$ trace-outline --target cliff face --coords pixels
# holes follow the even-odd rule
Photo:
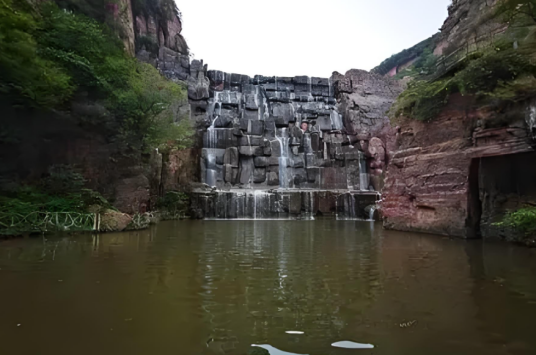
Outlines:
[[[469,238],[499,238],[526,243],[534,243],[496,225],[506,213],[536,203],[536,190],[533,186],[536,176],[533,166],[536,158],[533,121],[535,100],[521,98],[517,103],[485,105],[474,96],[454,94],[448,98],[448,103],[437,116],[428,122],[419,121],[412,117],[398,117],[398,129],[390,163],[388,167],[382,206],[385,227],[391,229],[414,231]],[[449,17],[443,26],[436,52],[447,56],[458,48],[478,44],[484,37],[492,39],[494,35],[505,31],[504,25],[491,21],[488,10],[497,2],[458,0],[449,7]]]
[[[468,99],[460,96],[453,96],[444,111],[431,123],[420,122],[412,119],[404,119],[400,124],[401,128],[397,138],[395,150],[387,172],[387,176],[382,207],[385,227],[391,229],[426,232],[457,237],[477,237],[475,231],[480,228],[480,211],[476,210],[483,196],[491,192],[481,188],[497,174],[510,174],[508,165],[498,166],[496,170],[482,169],[491,157],[533,152],[534,141],[526,128],[526,123],[522,113],[518,120],[503,127],[493,128],[484,128],[482,123],[501,119],[497,113],[475,108],[469,109]],[[502,199],[501,206],[494,206],[496,215],[500,215],[509,207],[518,207],[525,201],[534,200],[534,195],[523,195],[524,187],[517,193],[506,187],[502,190],[498,189],[496,198]],[[531,163],[531,156],[525,156],[526,160],[521,159],[516,168]],[[515,174],[505,185],[516,185]],[[488,227],[498,219],[485,222]],[[523,111],[522,107],[517,109],[518,113]]]
[[[159,196],[166,191],[187,189],[190,181],[197,180],[197,150],[176,151],[163,155],[157,151],[143,153],[120,142],[117,138],[119,127],[108,127],[111,121],[106,119],[112,115],[101,103],[89,98],[87,92],[81,91],[61,109],[63,111],[14,108],[4,97],[0,97],[0,108],[3,112],[2,127],[21,139],[1,140],[0,159],[0,189],[36,182],[47,174],[49,167],[56,165],[70,165],[87,180],[87,187],[100,192],[122,212],[131,213],[144,212],[153,208]],[[183,59],[178,61],[179,67],[189,71],[188,48],[181,34],[182,27],[178,11],[172,1],[151,1],[111,0],[89,1],[57,0],[58,6],[80,13],[107,24],[122,40],[128,53],[132,55],[146,53],[147,61],[162,69],[168,68],[164,53]],[[189,116],[189,106],[186,98],[181,102],[174,102],[174,119],[178,120]],[[155,55],[149,53],[145,47],[152,43]],[[153,5],[140,8],[140,4]],[[168,75],[172,79],[177,79],[176,75]]]
[[[464,0],[453,0],[453,3],[448,7],[449,15],[442,27],[438,42],[434,51],[435,55],[447,55],[451,53],[459,47],[470,42],[474,42],[483,37],[489,36],[504,30],[504,25],[493,21],[487,16],[498,0],[474,0],[470,1]]]
[[[366,162],[370,163],[372,168],[372,184],[377,191],[381,188],[383,171],[386,159],[386,144],[394,134],[390,127],[386,112],[402,88],[400,84],[380,76],[359,70],[352,70],[343,75],[336,73],[330,78],[290,77],[266,77],[259,74],[253,78],[243,75],[210,70],[201,61],[192,61],[188,78],[188,90],[192,116],[199,133],[198,145],[203,147],[201,162],[201,182],[217,187],[243,185],[258,189],[275,187],[296,188],[368,190],[370,186]],[[307,129],[300,130],[305,122]]]

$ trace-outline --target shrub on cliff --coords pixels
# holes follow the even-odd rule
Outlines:
[[[406,63],[415,58],[419,58],[415,66],[421,68],[428,64],[426,61],[431,59],[430,54],[437,41],[438,35],[435,35],[427,39],[408,49],[406,49],[401,52],[396,54],[385,60],[378,66],[372,69],[371,72],[383,75],[387,74],[392,69]]]
[[[415,80],[408,85],[408,89],[399,96],[390,113],[392,117],[404,116],[423,121],[429,121],[435,118],[446,104],[450,95],[454,93],[474,96],[481,104],[514,102],[523,100],[536,94],[536,64],[532,57],[536,50],[530,38],[523,40],[515,49],[513,44],[514,40],[502,38],[489,49],[481,52],[476,52],[466,59],[456,72],[435,81],[421,80]]]
[[[184,217],[187,213],[190,201],[188,195],[180,192],[170,191],[165,194],[164,197],[160,198],[157,203],[157,207],[161,215],[164,220],[169,219],[175,219]]]
[[[392,118],[403,116],[414,118],[422,121],[430,121],[436,116],[447,102],[450,94],[459,93],[463,95],[471,95],[482,105],[492,105],[499,109],[505,105],[524,100],[536,95],[536,0],[501,0],[489,14],[482,17],[487,20],[493,18],[504,22],[508,27],[504,33],[496,37],[493,43],[480,43],[479,50],[468,54],[464,51],[458,62],[454,62],[438,80],[422,80],[411,83],[406,91],[402,93],[390,112]]]
[[[9,97],[14,103],[29,104],[41,107],[54,107],[66,101],[72,94],[74,90],[70,77],[60,65],[39,55],[39,50],[35,35],[39,25],[29,5],[23,1],[0,0],[0,94]]]
[[[532,234],[536,233],[536,207],[526,207],[513,212],[508,213],[505,217],[502,222],[494,224],[500,227],[504,227],[504,226],[513,228],[517,231],[526,234]]]
[[[34,8],[25,1],[16,2],[17,6],[12,0],[0,0],[0,94],[9,95],[11,102],[26,106],[30,105],[43,109],[66,109],[68,105],[62,105],[72,99],[74,92],[83,93],[87,100],[101,102],[111,114],[85,119],[85,123],[94,124],[100,128],[107,129],[110,136],[118,138],[131,150],[142,151],[168,144],[183,148],[191,132],[186,121],[178,125],[173,122],[177,120],[172,109],[172,104],[184,99],[186,89],[162,77],[158,70],[131,57],[124,50],[123,44],[108,27],[84,15],[61,9],[53,2],[45,2]]]

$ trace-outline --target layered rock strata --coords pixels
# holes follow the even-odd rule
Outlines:
[[[388,168],[382,206],[385,227],[390,229],[425,232],[458,237],[498,237],[497,232],[491,232],[493,223],[498,222],[509,208],[522,206],[524,202],[534,201],[536,194],[531,191],[530,184],[520,171],[524,164],[532,164],[533,155],[522,155],[534,151],[535,142],[527,124],[531,119],[533,104],[527,103],[511,108],[509,112],[497,112],[484,108],[479,108],[468,98],[457,95],[450,98],[449,104],[432,123],[424,123],[408,118],[402,120],[392,159]],[[507,162],[517,158],[518,163],[514,166],[491,160],[502,155]],[[510,124],[502,123],[505,117],[510,117]],[[528,169],[527,174],[534,175],[532,170]],[[508,178],[500,178],[501,174]]]

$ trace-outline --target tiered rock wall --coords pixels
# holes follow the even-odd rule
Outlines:
[[[280,188],[294,188],[368,190],[381,187],[377,179],[370,183],[368,175],[371,171],[381,176],[385,158],[385,143],[390,131],[385,113],[401,89],[399,85],[383,78],[363,71],[352,70],[345,76],[336,73],[333,78],[281,77],[248,76],[207,70],[201,61],[193,61],[190,68],[189,95],[193,117],[200,131],[204,131],[202,141],[201,180],[207,185],[221,187],[245,186],[253,189]],[[300,129],[303,122],[309,124],[306,130]]]
[[[444,110],[430,122],[420,122],[409,117],[401,118],[383,192],[382,211],[386,228],[471,238],[478,237],[490,238],[499,237],[511,240],[517,239],[494,225],[501,220],[507,210],[514,210],[528,203],[534,203],[536,196],[530,182],[534,169],[523,169],[524,164],[533,164],[534,154],[521,154],[533,152],[535,147],[534,132],[535,102],[528,100],[496,110],[490,107],[484,107],[473,98],[453,94]],[[489,11],[497,1],[493,0],[455,0],[449,8],[449,16],[443,26],[435,52],[438,55],[446,55],[475,44],[505,30],[504,25],[493,21]]]

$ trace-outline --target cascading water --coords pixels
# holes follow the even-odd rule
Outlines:
[[[206,158],[206,164],[207,168],[206,173],[206,184],[209,186],[214,187],[216,186],[217,178],[217,173],[216,156],[213,152],[209,151]]]
[[[208,148],[216,148],[217,146],[217,132],[215,127],[215,123],[219,116],[216,116],[212,122],[211,126],[207,129],[205,147]]]
[[[357,220],[358,214],[357,215],[356,200],[355,202],[356,195],[350,192],[346,192],[348,193],[341,194],[337,196],[336,203],[336,212],[337,210],[336,218],[339,220]]]
[[[269,195],[267,192],[258,190],[253,193],[254,199],[254,209],[253,218],[256,219],[268,218],[269,216],[267,212],[267,206],[269,206]]]
[[[350,219],[369,216],[360,207],[376,203],[368,200],[375,197],[368,193],[369,179],[365,158],[352,143],[353,136],[347,136],[344,142],[340,140],[342,132],[347,132],[342,115],[337,111],[333,83],[328,79],[320,80],[302,77],[288,78],[272,78],[260,76],[248,81],[247,77],[216,72],[211,74],[217,86],[211,87],[205,119],[210,126],[206,128],[201,156],[202,181],[213,188],[200,187],[197,192],[196,212],[204,218],[227,219],[289,219],[314,219],[316,213],[328,215],[333,214],[333,204],[337,203],[337,213],[341,218]],[[300,135],[297,129],[304,122],[310,122],[310,131]],[[195,120],[201,111],[195,110]],[[340,195],[342,189],[348,192]]]
[[[360,190],[363,191],[369,191],[370,177],[370,176],[367,172],[367,167],[365,158],[363,153],[361,151],[359,154],[359,162],[360,182]]]
[[[305,133],[307,134],[304,134],[304,152],[307,154],[313,153],[313,151],[311,143],[311,136],[309,133]]]
[[[281,148],[281,157],[279,157],[279,174],[280,188],[289,189],[288,166],[288,159],[289,141],[288,132],[287,128],[280,128],[280,136],[277,135],[278,130],[276,130],[276,139],[278,140]]]
[[[374,221],[374,215],[377,208],[375,207],[377,206],[373,206],[370,208],[369,215],[369,220]]]
[[[529,107],[528,109],[527,118],[527,124],[532,135],[533,139],[536,139],[536,98]]]
[[[213,117],[214,117],[209,128],[207,128],[205,143],[205,148],[217,148],[217,142],[218,138],[217,134],[217,130],[215,126],[216,122],[221,114],[221,104],[219,101],[220,93],[215,92],[214,102]]]
[[[343,127],[342,119],[341,115],[337,112],[335,111],[331,111],[330,116],[331,123],[334,130],[341,130],[345,127]]]

